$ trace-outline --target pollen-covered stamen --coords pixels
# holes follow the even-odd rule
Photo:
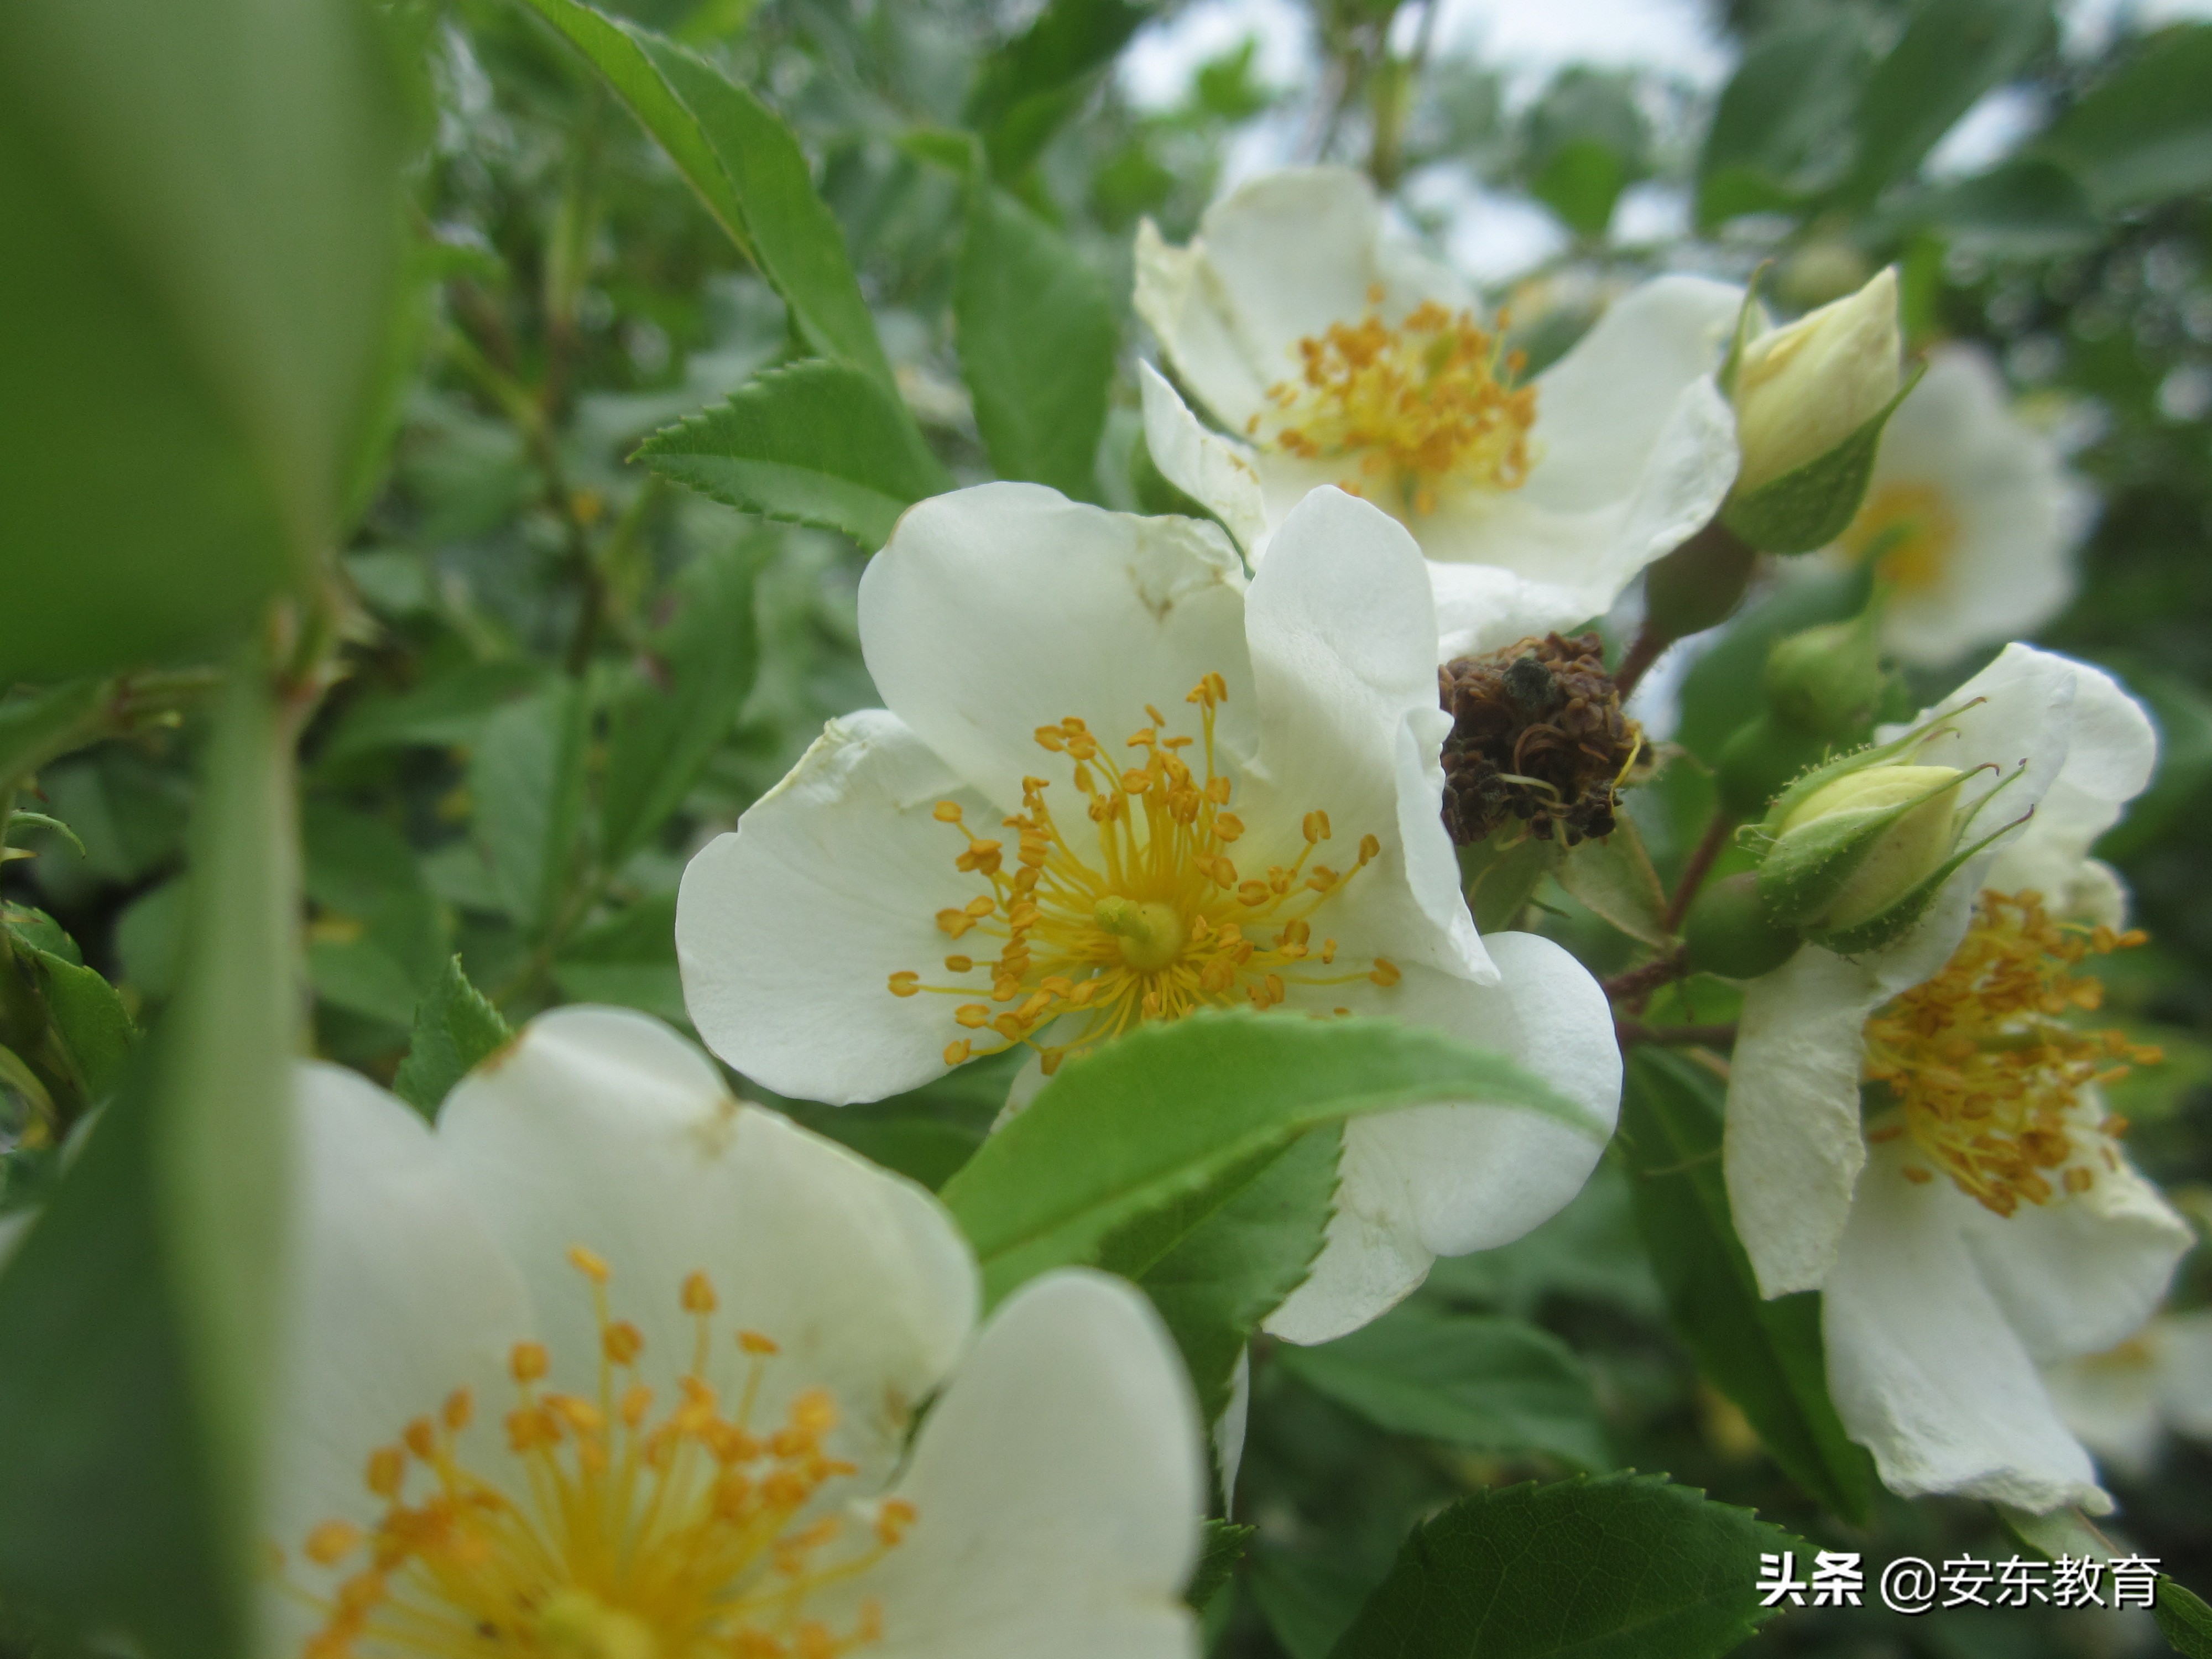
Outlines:
[[[508,1359],[517,1399],[503,1425],[524,1492],[492,1482],[462,1459],[461,1439],[475,1414],[465,1389],[369,1456],[364,1479],[383,1514],[370,1528],[328,1521],[309,1531],[301,1553],[319,1570],[359,1564],[325,1595],[288,1585],[323,1616],[304,1650],[313,1659],[369,1655],[614,1659],[694,1653],[744,1659],[832,1659],[881,1637],[882,1615],[869,1601],[840,1628],[806,1614],[815,1592],[865,1573],[911,1528],[917,1514],[900,1498],[855,1507],[853,1520],[823,1510],[825,1490],[858,1471],[825,1449],[840,1417],[833,1397],[818,1388],[796,1393],[780,1426],[754,1426],[752,1416],[777,1345],[757,1332],[736,1333],[740,1400],[726,1410],[710,1376],[717,1297],[703,1273],[686,1277],[678,1298],[697,1328],[693,1364],[658,1412],[653,1389],[634,1376],[645,1344],[635,1326],[609,1316],[605,1261],[579,1245],[569,1258],[591,1284],[600,1325],[596,1399],[546,1389],[552,1358],[542,1343],[516,1343]]]
[[[1401,515],[1433,514],[1442,496],[1460,490],[1509,491],[1526,482],[1532,464],[1528,436],[1535,419],[1536,388],[1513,384],[1523,368],[1523,354],[1504,349],[1500,336],[1509,319],[1500,313],[1496,333],[1481,328],[1471,314],[1425,301],[1394,327],[1382,320],[1382,289],[1370,289],[1368,312],[1358,324],[1337,323],[1298,342],[1299,378],[1269,389],[1273,414],[1253,416],[1249,433],[1303,460],[1355,459],[1358,470],[1340,481],[1354,495],[1375,491],[1378,504]]]
[[[1263,1009],[1285,1002],[1292,986],[1329,986],[1365,978],[1385,987],[1398,982],[1399,969],[1380,957],[1358,972],[1316,974],[1336,962],[1336,940],[1314,938],[1311,917],[1382,850],[1376,836],[1363,836],[1349,871],[1317,861],[1317,850],[1334,836],[1325,811],[1304,814],[1294,860],[1245,875],[1231,853],[1248,829],[1230,808],[1233,781],[1217,768],[1214,713],[1228,695],[1223,677],[1210,673],[1185,699],[1200,709],[1202,738],[1161,735],[1168,719],[1148,706],[1150,724],[1125,740],[1144,763],[1120,768],[1079,718],[1036,729],[1037,744],[1072,763],[1073,787],[1084,796],[1091,835],[1065,833],[1046,801],[1047,780],[1024,778],[1022,811],[1003,821],[1013,841],[975,836],[957,803],[940,802],[934,815],[961,836],[955,867],[987,881],[989,893],[938,913],[939,927],[956,940],[974,934],[1001,942],[996,960],[948,955],[947,973],[988,978],[987,986],[927,984],[912,970],[890,976],[893,995],[929,992],[969,999],[953,1012],[954,1024],[977,1036],[953,1040],[944,1054],[948,1066],[1022,1042],[1037,1048],[1048,1073],[1067,1056],[1149,1019],[1175,1019],[1199,1007],[1245,1001]],[[1048,1043],[1036,1040],[1043,1029],[1067,1015],[1081,1016],[1073,1037]],[[1202,774],[1182,757],[1197,741]]]
[[[2086,1127],[2075,1111],[2083,1088],[2124,1075],[2131,1064],[2156,1064],[2160,1051],[2133,1043],[2118,1030],[2085,1031],[2069,1024],[2066,1017],[2100,1007],[2103,991],[2097,979],[2072,971],[2086,957],[2142,944],[2145,934],[2057,921],[2047,915],[2039,893],[1983,893],[1967,936],[1942,971],[1884,1006],[1865,1026],[1864,1077],[1887,1087],[1897,1113],[1869,1131],[1875,1142],[1906,1138],[1934,1169],[1908,1163],[1905,1176],[1925,1183],[1940,1172],[2000,1216],[2094,1186],[2099,1170],[2118,1167],[2112,1144],[2127,1126],[2115,1116]]]

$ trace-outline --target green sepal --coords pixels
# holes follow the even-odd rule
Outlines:
[[[1978,841],[1961,848],[1881,914],[1850,927],[1832,930],[1801,929],[1804,940],[1840,956],[1853,957],[1887,947],[1919,921],[1945,883],[1963,864],[2021,822],[2025,817],[2006,823]],[[1975,812],[1998,792],[1993,789],[1974,809]],[[2023,774],[2016,770],[1998,789]]]
[[[1899,803],[1877,809],[1843,809],[1789,832],[1769,852],[1759,868],[1757,887],[1765,916],[1773,923],[1804,929],[1814,919],[1826,914],[1880,842],[1906,815],[1943,793],[1958,789],[1973,774],[1962,771]],[[1941,867],[1946,871],[1957,867],[1955,856]],[[1887,909],[1869,922],[1887,917]],[[1906,896],[1920,890],[1917,884]]]
[[[1885,425],[1924,373],[1924,365],[1916,368],[1888,403],[1834,448],[1751,491],[1732,494],[1722,508],[1721,521],[1745,541],[1763,551],[1782,555],[1814,551],[1832,543],[1851,522],[1863,499]]]
[[[1771,258],[1760,262],[1749,276],[1731,337],[1729,352],[1717,376],[1718,388],[1732,403],[1742,357],[1763,317],[1758,304],[1759,290],[1774,263]]]
[[[1980,702],[1978,698],[1957,709],[1938,716],[1887,743],[1857,748],[1803,772],[1772,799],[1755,832],[1770,842],[1779,837],[1781,827],[1796,809],[1822,787],[1850,773],[1887,762],[1927,741],[1949,720]]]

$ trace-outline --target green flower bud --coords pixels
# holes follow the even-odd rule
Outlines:
[[[1756,872],[1743,872],[1710,884],[1700,893],[1685,923],[1684,941],[1689,965],[1695,970],[1736,979],[1753,979],[1779,968],[1798,950],[1801,941],[1797,932],[1771,921],[1759,896]]]
[[[1892,680],[1884,665],[1878,639],[1881,608],[1877,601],[1856,618],[1813,628],[1777,641],[1769,653],[1762,685],[1769,708],[1789,725],[1829,738],[1847,738],[1862,734]]]
[[[1969,775],[1949,766],[1882,765],[1845,775],[1816,789],[1783,820],[1778,836],[1759,870],[1758,890],[1771,920],[1810,932],[1847,931],[1879,916],[1901,902],[1948,858],[1955,842],[1955,793]]]

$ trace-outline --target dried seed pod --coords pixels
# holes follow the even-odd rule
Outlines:
[[[1439,671],[1440,702],[1455,722],[1441,750],[1446,778],[1443,820],[1457,844],[1478,842],[1499,828],[1520,823],[1540,839],[1559,838],[1566,845],[1607,836],[1613,830],[1616,787],[1641,747],[1640,731],[1621,714],[1617,690],[1604,666],[1601,641],[1594,632],[1570,640],[1555,634],[1525,640],[1495,652],[1455,659]]]

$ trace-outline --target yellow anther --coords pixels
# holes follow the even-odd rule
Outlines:
[[[1304,839],[1310,845],[1330,839],[1331,829],[1328,813],[1318,810],[1307,813],[1303,820],[1302,828]]]
[[[1234,842],[1244,834],[1245,829],[1243,821],[1233,814],[1222,812],[1214,816],[1213,829],[1216,837],[1224,843]]]
[[[510,1352],[509,1370],[516,1382],[526,1384],[541,1380],[549,1373],[550,1358],[545,1346],[535,1340],[515,1343]]]
[[[1401,969],[1387,958],[1378,957],[1375,959],[1373,969],[1369,976],[1373,982],[1386,988],[1398,984],[1402,977]]]
[[[602,1350],[611,1364],[626,1367],[635,1363],[643,1347],[642,1335],[635,1325],[627,1321],[617,1321],[609,1325],[602,1333]]]
[[[419,1418],[410,1421],[403,1431],[402,1439],[408,1450],[419,1461],[428,1462],[435,1455],[437,1443],[434,1425],[428,1418]]]
[[[458,1433],[468,1426],[473,1416],[473,1401],[471,1391],[465,1388],[456,1389],[448,1395],[441,1409],[441,1419],[449,1432]]]
[[[939,802],[934,807],[933,815],[937,821],[950,823],[961,823],[963,815],[962,807],[955,802],[946,800]]]
[[[965,974],[972,970],[975,964],[971,957],[961,955],[949,955],[945,959],[944,964],[947,971],[957,975]]]
[[[886,1547],[896,1547],[918,1518],[918,1511],[912,1503],[903,1499],[891,1498],[882,1503],[877,1516],[875,1531],[878,1540]]]
[[[915,995],[920,988],[920,975],[910,971],[898,971],[890,975],[888,983],[891,994],[902,998]]]
[[[610,1279],[611,1270],[603,1258],[580,1243],[569,1247],[568,1256],[570,1264],[596,1284],[604,1285]]]
[[[757,1357],[773,1356],[780,1352],[779,1345],[771,1338],[757,1331],[745,1330],[738,1332],[737,1339],[739,1346],[745,1353]]]
[[[331,1520],[319,1524],[310,1531],[305,1542],[303,1553],[319,1565],[328,1567],[335,1565],[357,1549],[363,1537],[360,1528],[343,1521]]]
[[[719,1298],[707,1273],[702,1270],[692,1270],[683,1280],[680,1291],[680,1304],[684,1311],[695,1315],[710,1315],[719,1309]]]
[[[387,1498],[397,1496],[404,1479],[405,1459],[404,1452],[397,1446],[379,1447],[369,1455],[365,1471],[365,1485],[374,1495]]]

